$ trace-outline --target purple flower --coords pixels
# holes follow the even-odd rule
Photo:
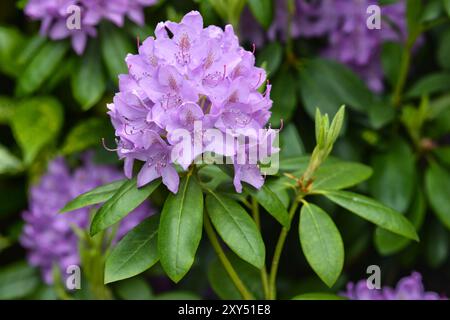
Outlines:
[[[299,38],[324,37],[328,39],[328,44],[321,54],[325,57],[342,62],[358,73],[371,89],[377,92],[383,91],[383,76],[380,59],[382,44],[386,41],[392,41],[401,42],[405,40],[406,33],[405,10],[405,1],[401,0],[394,4],[381,6],[381,29],[368,29],[367,24],[368,15],[367,8],[371,5],[379,5],[379,0],[318,0],[314,1],[302,0],[293,0],[294,7],[290,11],[288,7],[288,0],[276,1],[276,9],[273,23],[267,34],[270,41],[279,38],[284,41],[290,36],[294,39]],[[244,37],[258,44],[262,43],[262,28],[246,27],[242,30]],[[252,20],[245,17],[244,25],[250,24]]]
[[[347,291],[340,294],[352,300],[433,300],[448,299],[444,296],[441,296],[434,292],[429,292],[425,291],[422,281],[422,276],[417,272],[413,272],[410,276],[402,278],[397,284],[395,288],[386,287],[379,289],[369,289],[366,283],[366,280],[361,280],[355,284],[351,282],[347,284]]]
[[[76,53],[81,55],[84,51],[88,37],[96,37],[96,26],[103,20],[108,20],[119,26],[123,26],[125,17],[140,25],[144,25],[144,19],[143,8],[155,4],[158,0],[29,0],[25,8],[25,14],[33,20],[41,20],[41,34],[49,36],[53,40],[65,39],[70,37],[72,41],[72,46]],[[80,12],[80,25],[76,28],[70,29],[67,23],[69,18]],[[78,8],[80,11],[74,11],[73,8]]]
[[[82,208],[68,213],[60,214],[59,210],[63,208],[66,203],[81,194],[101,185],[118,180],[123,179],[123,175],[112,167],[93,164],[89,157],[85,158],[84,165],[71,172],[63,158],[58,158],[50,163],[46,174],[42,176],[39,183],[31,188],[29,203],[29,209],[22,214],[25,224],[20,242],[27,250],[30,264],[40,268],[45,282],[49,284],[53,283],[52,272],[53,265],[58,266],[64,275],[68,265],[80,265],[80,259],[78,249],[78,238],[73,230],[73,226],[84,229],[89,225],[91,208]],[[153,209],[145,202],[121,221],[114,241],[117,241],[145,218],[153,213]]]
[[[179,178],[174,166],[178,163],[185,171],[199,155],[210,152],[234,159],[237,153],[237,139],[251,131],[256,131],[264,128],[271,114],[270,85],[267,85],[265,94],[259,93],[258,88],[265,84],[266,75],[264,70],[255,66],[255,56],[240,46],[232,27],[228,25],[224,30],[215,26],[203,27],[203,19],[198,12],[192,11],[184,16],[180,24],[169,21],[157,25],[155,32],[156,38],[150,37],[144,41],[136,55],[129,54],[126,58],[129,74],[119,76],[119,91],[115,96],[112,104],[108,105],[110,116],[118,139],[118,153],[120,158],[125,160],[125,170],[127,177],[131,177],[134,160],[145,161],[137,176],[138,185],[142,186],[162,176],[163,183],[174,193],[178,191]],[[257,163],[235,163],[235,187],[240,193],[242,188],[239,181],[245,181],[258,188],[262,186],[263,182]],[[244,165],[252,165],[251,171]],[[216,135],[211,135],[211,130],[215,130]]]

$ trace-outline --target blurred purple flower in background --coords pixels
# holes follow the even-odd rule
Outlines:
[[[289,36],[293,39],[300,38],[325,37],[328,41],[328,46],[322,51],[322,56],[344,63],[360,75],[367,84],[373,91],[378,92],[383,91],[383,76],[380,57],[383,42],[388,41],[400,42],[404,41],[406,36],[405,7],[405,1],[401,0],[394,4],[381,6],[381,29],[369,29],[366,22],[370,15],[366,12],[369,5],[379,4],[378,0],[292,0],[293,7],[289,8],[289,0],[281,0],[276,2],[274,21],[266,34],[270,40],[280,39],[285,42]],[[248,19],[248,13],[243,18],[243,26],[242,30],[244,37],[260,46],[263,42],[262,29],[248,26],[253,22],[254,26],[258,23],[253,19]]]
[[[245,131],[254,131],[264,128],[271,114],[270,85],[267,85],[265,94],[260,93],[257,89],[265,84],[266,74],[264,70],[255,66],[255,58],[252,52],[244,50],[240,45],[231,25],[227,25],[224,30],[215,26],[204,28],[202,16],[194,10],[183,17],[180,23],[168,21],[157,25],[155,32],[156,38],[148,37],[140,47],[137,55],[128,55],[126,59],[129,73],[119,77],[119,91],[115,96],[112,104],[108,105],[110,116],[118,138],[118,153],[121,159],[125,159],[125,175],[131,178],[134,159],[145,162],[137,177],[138,185],[142,186],[161,176],[165,185],[174,193],[178,191],[179,177],[174,168],[176,162],[186,170],[197,156],[207,152],[234,158],[238,148],[234,139],[238,137]],[[262,175],[256,164],[240,166],[236,172],[235,185],[237,192],[241,191],[240,181],[246,181],[257,188],[261,187],[263,180]],[[190,145],[177,154],[176,147],[179,141],[179,129],[186,131],[193,137]],[[212,137],[208,140],[205,133],[206,129],[217,129],[218,137]],[[200,136],[202,144],[195,143]],[[248,146],[245,141],[243,147],[244,151]],[[200,128],[196,128],[196,124],[200,124]],[[232,140],[230,144],[223,142]]]
[[[366,280],[361,280],[355,284],[351,282],[347,284],[347,291],[340,294],[352,300],[433,300],[448,299],[444,296],[440,296],[438,293],[425,291],[422,281],[422,276],[417,272],[413,272],[410,276],[400,279],[395,288],[388,287],[384,287],[380,289],[370,289],[367,287]]]
[[[108,20],[120,27],[124,24],[125,17],[127,17],[138,25],[144,25],[144,16],[143,7],[154,5],[159,0],[30,0],[25,7],[25,14],[32,19],[41,21],[41,34],[49,36],[53,40],[59,40],[71,37],[73,47],[77,54],[82,54],[86,46],[88,36],[92,37],[96,37],[96,26],[103,20]],[[77,6],[80,10],[80,28],[70,29],[67,26],[67,19],[74,13],[70,10],[73,6]]]
[[[68,265],[80,265],[80,259],[78,249],[78,237],[74,232],[72,226],[85,229],[89,226],[91,207],[83,208],[63,214],[59,213],[66,203],[81,194],[101,185],[125,178],[122,174],[113,167],[100,165],[96,165],[91,161],[90,156],[85,156],[84,165],[71,172],[63,158],[57,158],[49,164],[47,173],[43,175],[39,183],[31,188],[29,199],[29,209],[22,214],[25,224],[21,238],[21,244],[28,250],[28,259],[30,264],[40,268],[45,282],[49,284],[53,283],[52,272],[53,265],[59,266],[64,275]],[[121,221],[114,240],[117,241],[154,211],[147,202],[137,208]]]

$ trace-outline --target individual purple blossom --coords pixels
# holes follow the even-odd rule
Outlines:
[[[63,158],[57,158],[50,163],[47,171],[41,178],[38,184],[32,187],[29,198],[29,209],[22,214],[25,224],[20,242],[26,248],[30,264],[40,268],[44,281],[49,284],[53,283],[52,269],[55,264],[64,275],[68,266],[81,264],[78,249],[79,240],[73,229],[74,226],[83,229],[88,227],[93,207],[83,208],[62,214],[58,212],[65,204],[77,196],[94,188],[118,180],[123,179],[123,175],[113,167],[94,164],[87,155],[83,165],[71,172],[67,164]],[[148,203],[143,203],[120,222],[114,241],[117,241],[154,211]]]
[[[198,156],[209,152],[235,159],[238,147],[237,139],[245,133],[263,129],[271,115],[270,84],[266,85],[265,94],[257,90],[265,84],[266,74],[264,70],[255,66],[255,58],[253,53],[241,47],[231,25],[227,25],[224,30],[216,26],[204,27],[201,15],[195,10],[184,16],[179,24],[170,21],[158,23],[154,37],[148,37],[138,49],[138,54],[129,54],[126,58],[129,74],[119,76],[119,91],[108,108],[118,141],[117,151],[120,158],[125,160],[125,175],[131,179],[135,160],[144,162],[137,176],[138,186],[142,186],[160,177],[169,190],[176,194],[179,184],[179,176],[175,169],[176,163],[186,170]],[[251,164],[244,162],[235,165],[234,185],[239,193],[242,189],[241,181],[248,182],[258,189],[265,182],[256,163]],[[181,139],[180,133],[188,133],[189,137],[186,147],[179,148]],[[207,137],[209,128],[219,132],[219,137]],[[278,152],[275,148],[270,152]]]
[[[365,280],[361,280],[355,284],[351,282],[347,284],[347,291],[340,294],[352,300],[436,300],[447,299],[446,297],[434,292],[425,291],[422,281],[422,276],[417,272],[413,272],[411,275],[400,279],[395,288],[388,287],[384,287],[380,289],[369,289]]]
[[[96,28],[99,23],[103,20],[109,20],[119,27],[123,26],[126,17],[139,25],[144,25],[144,19],[143,8],[149,6],[154,5],[159,0],[29,0],[25,8],[25,14],[33,20],[41,20],[41,25],[40,32],[53,40],[59,40],[67,38],[71,38],[73,50],[80,55],[84,52],[88,37],[95,37],[97,33]],[[79,28],[69,29],[67,25],[68,18],[75,13],[71,10],[76,5],[80,10],[80,24]]]

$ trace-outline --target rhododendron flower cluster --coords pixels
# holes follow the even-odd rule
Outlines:
[[[355,284],[351,283],[347,283],[347,291],[342,293],[342,295],[347,297],[352,300],[434,300],[447,299],[443,296],[440,296],[438,293],[425,291],[422,281],[422,276],[417,272],[413,272],[411,275],[403,278],[398,282],[395,288],[388,287],[384,287],[380,289],[369,289],[365,280],[361,280]]]
[[[55,264],[65,274],[67,266],[80,264],[80,260],[78,248],[78,238],[73,229],[74,226],[80,228],[85,229],[89,226],[92,207],[87,207],[63,214],[59,213],[66,203],[81,194],[94,188],[123,178],[122,174],[113,167],[96,165],[87,157],[84,164],[71,173],[63,158],[58,158],[49,164],[48,170],[37,185],[32,187],[29,200],[29,209],[23,213],[25,224],[21,238],[21,244],[28,250],[28,259],[31,265],[41,268],[44,281],[49,284],[53,282],[52,269]],[[125,234],[153,212],[148,203],[144,203],[136,209],[121,221],[115,236],[114,242],[122,238]]]
[[[96,36],[96,26],[103,20],[108,20],[119,26],[123,26],[125,17],[127,17],[137,24],[144,25],[144,19],[143,8],[157,3],[157,0],[30,0],[25,7],[25,14],[34,20],[41,20],[41,34],[47,35],[53,40],[58,40],[71,37],[74,50],[79,54],[83,53],[85,48],[88,36],[92,37]],[[74,6],[79,7],[80,19],[80,24],[79,28],[69,29],[67,25],[67,21],[70,16],[77,13],[79,11],[73,11]]]
[[[259,188],[264,182],[257,162],[240,161],[239,149],[246,155],[265,142],[268,146],[267,156],[277,151],[272,145],[275,130],[267,130],[260,134],[271,114],[270,85],[266,86],[265,93],[260,93],[259,88],[265,84],[266,74],[264,70],[255,66],[255,55],[241,47],[231,25],[227,25],[224,30],[216,26],[203,27],[203,19],[198,12],[193,11],[184,16],[180,24],[169,21],[157,25],[154,37],[147,38],[139,48],[139,53],[135,55],[130,54],[126,57],[129,73],[119,77],[120,90],[108,107],[118,140],[118,155],[125,160],[125,175],[131,178],[134,160],[145,162],[137,176],[138,186],[142,186],[159,177],[171,192],[177,193],[179,177],[174,165],[178,162],[185,171],[197,157],[208,152],[230,158],[235,170],[234,185],[239,193],[242,189],[241,180]],[[180,132],[190,134],[188,146],[180,149]],[[249,141],[238,138],[249,135],[255,140]],[[215,133],[213,137],[206,132],[213,129]]]

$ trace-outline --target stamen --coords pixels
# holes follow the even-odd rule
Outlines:
[[[140,42],[140,38],[138,34],[137,37],[137,48],[139,52]]]
[[[102,144],[105,150],[112,152],[115,152],[119,150],[118,148],[114,149],[107,147],[105,142],[105,138],[101,138]]]
[[[252,53],[255,54],[256,50],[256,46],[254,42],[252,45]]]
[[[227,66],[225,64],[224,66],[224,70],[222,80],[224,80],[226,75]]]
[[[256,89],[258,88],[262,78],[262,72],[259,73],[259,78],[257,83],[255,87],[253,88]]]

